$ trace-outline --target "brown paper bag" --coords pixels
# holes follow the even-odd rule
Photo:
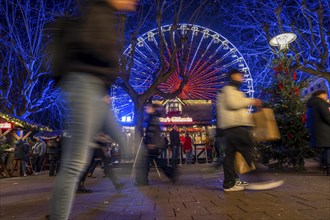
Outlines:
[[[251,166],[249,166],[243,156],[240,152],[236,151],[235,155],[234,166],[236,173],[240,174],[244,174],[252,171],[256,169],[256,168],[253,162],[252,161]]]
[[[276,121],[273,110],[269,108],[264,108],[259,111],[252,114],[253,120],[255,124],[255,126],[252,130],[252,135],[255,141],[260,142],[266,141],[279,140],[280,138],[280,134]]]

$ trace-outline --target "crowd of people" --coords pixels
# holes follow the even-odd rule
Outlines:
[[[64,19],[58,23],[58,33],[53,35],[56,50],[53,55],[53,72],[58,86],[63,90],[69,109],[68,134],[62,136],[61,144],[56,140],[45,143],[40,137],[36,137],[36,142],[31,149],[33,157],[35,175],[41,171],[41,162],[48,149],[49,162],[51,160],[50,176],[56,176],[52,193],[50,214],[46,219],[57,220],[65,220],[69,218],[76,191],[85,192],[92,192],[84,187],[84,183],[87,176],[93,173],[97,156],[102,158],[105,174],[119,190],[123,184],[119,182],[109,166],[109,155],[107,155],[107,146],[110,138],[124,149],[125,143],[121,134],[121,129],[109,107],[110,102],[106,92],[109,86],[116,81],[120,72],[118,58],[120,54],[119,39],[120,11],[134,11],[138,0],[89,0],[76,18]],[[224,174],[223,189],[228,192],[244,190],[246,182],[240,181],[234,167],[234,158],[235,152],[239,151],[250,166],[253,161],[253,148],[250,132],[253,122],[248,111],[249,106],[262,107],[262,101],[258,99],[247,98],[240,88],[243,81],[243,74],[238,70],[229,71],[229,84],[222,88],[217,95],[217,134],[215,148],[218,155],[217,168],[223,164]],[[192,164],[192,139],[188,133],[180,137],[178,127],[174,126],[169,133],[169,141],[161,132],[159,120],[161,106],[151,103],[146,103],[146,123],[145,132],[136,163],[136,185],[149,185],[148,175],[151,163],[156,164],[165,174],[172,183],[177,181],[181,150],[186,156],[185,163]],[[314,94],[308,105],[308,117],[313,146],[324,148],[322,162],[329,175],[330,169],[329,132],[330,122],[329,104],[326,95],[322,92]],[[16,143],[14,157],[27,162],[28,146],[21,140]],[[171,165],[165,161],[167,150],[168,145],[171,153]],[[207,150],[211,149],[210,138],[206,137]],[[26,175],[26,163],[22,163],[22,170]]]
[[[28,138],[26,140],[22,139],[18,139],[11,148],[7,149],[5,154],[3,155],[4,165],[9,168],[12,174],[16,170],[23,176],[33,175],[38,175],[43,167],[43,166],[47,165],[49,168],[49,176],[55,176],[59,169],[60,155],[60,141],[59,137],[52,139],[45,139],[40,136],[33,136],[34,141]],[[10,163],[11,160],[15,161],[19,161],[20,167],[13,167],[14,162]]]
[[[253,147],[250,130],[254,126],[251,117],[247,110],[248,106],[261,106],[262,100],[246,98],[239,88],[243,76],[239,71],[235,70],[229,73],[230,81],[218,94],[217,107],[217,116],[223,119],[218,121],[215,138],[214,149],[217,159],[212,166],[216,169],[223,165],[224,174],[223,189],[227,192],[244,190],[249,183],[241,180],[234,168],[234,155],[237,151],[241,153],[248,164],[253,163]],[[189,132],[180,132],[178,126],[174,125],[168,135],[162,131],[159,118],[163,109],[161,105],[151,103],[147,103],[145,107],[145,118],[144,137],[138,157],[136,169],[135,182],[137,186],[149,185],[149,178],[150,166],[154,165],[160,168],[171,182],[175,183],[179,175],[178,165],[183,159],[185,164],[192,164],[194,155],[194,142]],[[49,176],[60,175],[62,144],[70,148],[66,143],[71,143],[73,137],[70,132],[65,131],[62,135],[49,139],[36,135],[33,142],[28,139],[16,141],[13,153],[13,159],[22,161],[20,169],[23,176],[34,174],[38,175],[46,160],[49,167]],[[307,103],[307,126],[310,132],[311,147],[322,148],[321,162],[326,174],[330,174],[329,136],[330,120],[330,106],[326,91],[320,90],[313,93]],[[97,164],[101,164],[104,171],[104,176],[110,179],[116,189],[121,189],[125,184],[120,182],[112,170],[113,154],[111,157],[113,138],[110,134],[115,134],[114,138],[124,143],[115,132],[107,134],[102,130],[96,134],[88,145],[93,149],[92,156],[87,160],[88,165],[79,176],[75,193],[91,193],[92,189],[86,189],[84,185],[87,177],[92,177]],[[205,151],[211,144],[209,135],[205,135]],[[108,104],[109,96],[101,102]],[[183,152],[185,159],[180,156]]]

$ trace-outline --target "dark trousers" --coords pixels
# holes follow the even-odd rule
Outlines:
[[[89,171],[93,165],[94,161],[97,157],[101,157],[104,164],[104,171],[105,177],[109,178],[114,185],[116,185],[118,181],[117,177],[110,167],[111,158],[106,156],[101,148],[95,148],[94,151],[92,159],[88,168],[83,174],[80,179],[80,182],[85,182],[86,179],[89,172]]]
[[[167,159],[167,147],[163,149],[162,149],[160,154],[160,158],[165,159]]]
[[[237,178],[237,175],[234,169],[234,160],[236,151],[240,152],[243,156],[248,164],[252,164],[250,163],[253,162],[253,148],[252,144],[253,144],[248,127],[236,127],[230,128],[225,130],[225,157],[223,165],[224,169],[224,177],[223,188],[232,188],[235,184],[235,178]]]
[[[219,168],[223,163],[225,155],[224,138],[222,137],[216,136],[215,139],[215,150],[217,159],[214,166],[215,168]]]
[[[112,182],[115,186],[116,185],[118,181],[117,177],[113,171],[110,165],[111,161],[111,158],[106,156],[102,157],[102,158],[104,165],[104,171],[105,177],[109,178]]]
[[[173,180],[173,178],[175,178],[176,173],[176,168],[174,167],[168,166],[167,163],[166,159],[160,159],[157,154],[150,154],[150,152],[144,146],[139,156],[136,168],[136,183],[139,184],[148,185],[149,183],[148,175],[150,170],[150,164],[154,162],[152,161],[155,160],[157,167],[161,169],[164,173],[166,177]]]
[[[179,156],[180,150],[180,146],[171,146],[171,150],[172,154],[171,163],[174,168],[179,162]]]
[[[41,163],[40,165],[41,161],[41,156],[37,155],[34,155],[34,162],[35,168],[35,172],[39,173],[41,169]]]
[[[49,176],[53,176],[57,174],[59,171],[60,165],[60,161],[58,160],[52,160],[51,159],[50,164]]]
[[[330,148],[323,148],[323,151],[321,155],[321,162],[322,166],[325,166],[329,168],[330,166]]]
[[[93,161],[91,165],[88,169],[88,173],[91,174],[93,174],[94,171],[97,166],[98,165],[102,163],[102,160],[97,159],[93,159]]]
[[[59,172],[60,164],[60,156],[57,154],[49,154],[49,157],[48,157],[50,165],[49,174],[49,176],[53,176],[57,174]]]

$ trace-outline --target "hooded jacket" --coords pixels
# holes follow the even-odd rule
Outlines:
[[[330,147],[330,104],[318,97],[312,97],[308,100],[307,105],[307,126],[309,130],[310,136],[310,143],[311,147]]]

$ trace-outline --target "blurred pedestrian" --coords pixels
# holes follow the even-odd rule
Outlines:
[[[224,191],[239,191],[244,190],[244,187],[236,184],[236,174],[234,168],[234,160],[235,152],[237,151],[241,153],[249,165],[253,162],[253,150],[252,141],[249,130],[253,125],[252,117],[249,113],[248,108],[250,105],[259,107],[262,105],[262,101],[258,99],[247,98],[245,94],[239,90],[244,78],[242,73],[238,70],[233,70],[229,72],[229,84],[221,89],[223,90],[217,95],[217,127],[223,129],[225,141],[226,141],[225,148],[225,157],[223,166],[224,168],[224,180],[223,185]]]
[[[325,90],[318,90],[313,93],[311,97],[307,103],[307,125],[309,130],[310,136],[310,143],[311,147],[320,148],[324,149],[321,155],[321,164],[323,168],[327,175],[330,175],[330,105],[327,94]]]
[[[68,130],[71,136],[63,145],[61,159],[61,169],[59,175],[56,176],[52,194],[50,219],[63,220],[67,220],[70,214],[77,185],[80,177],[88,167],[91,160],[93,150],[91,144],[96,134],[103,130],[121,145],[123,143],[121,135],[121,130],[117,123],[114,115],[109,109],[109,105],[104,102],[104,98],[111,83],[115,81],[118,75],[119,40],[120,32],[120,22],[116,12],[119,11],[135,10],[136,4],[136,0],[89,0],[80,17],[62,21],[59,25],[60,29],[54,42],[56,48],[62,48],[62,51],[58,51],[54,56],[59,58],[63,57],[62,62],[57,62],[62,59],[54,59],[54,70],[55,77],[64,92],[69,105],[70,115]]]
[[[145,123],[146,127],[145,129],[144,144],[141,148],[138,163],[136,170],[136,186],[142,186],[149,185],[149,181],[148,176],[150,168],[150,164],[153,163],[163,171],[166,176],[173,182],[176,182],[177,172],[176,168],[168,165],[165,159],[158,158],[159,155],[162,149],[161,132],[159,119],[160,113],[160,106],[156,104],[147,104],[145,109],[146,113],[146,118]]]

